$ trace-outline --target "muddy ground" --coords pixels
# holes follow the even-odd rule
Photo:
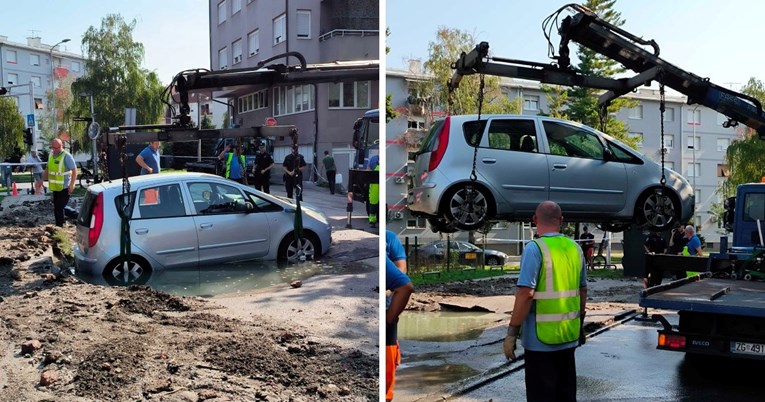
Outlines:
[[[311,401],[319,399],[337,401],[377,401],[379,387],[377,354],[317,340],[301,326],[290,326],[266,316],[241,321],[221,312],[220,306],[207,299],[178,297],[143,287],[111,288],[86,284],[67,273],[72,259],[60,251],[68,248],[55,241],[51,201],[24,203],[10,210],[0,211],[0,386],[3,400],[24,401]],[[67,224],[65,238],[74,240],[74,227]]]

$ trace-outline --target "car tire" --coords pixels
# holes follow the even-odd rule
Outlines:
[[[281,242],[278,250],[277,259],[283,261],[294,262],[298,262],[302,261],[293,232],[290,232]],[[314,233],[305,231],[301,246],[302,253],[305,257],[305,260],[312,260],[318,258],[321,252],[321,247],[319,239]]]
[[[431,229],[435,233],[455,233],[459,230],[453,225],[451,225],[443,218],[428,218],[427,220],[430,225]]]
[[[669,189],[654,188],[645,192],[639,199],[636,208],[636,217],[638,224],[647,225],[650,230],[661,231],[668,229],[678,220],[678,208],[677,204],[673,198]]]
[[[500,259],[499,258],[494,256],[490,256],[485,258],[485,264],[490,266],[493,267],[501,265],[500,263]]]
[[[485,187],[471,183],[461,183],[448,190],[442,205],[442,210],[447,221],[452,222],[457,229],[465,231],[472,231],[480,228],[490,219],[494,201],[489,192]],[[469,202],[468,198],[473,198]]]
[[[116,258],[109,262],[105,267],[102,274],[104,279],[110,286],[116,286],[143,285],[147,283],[153,272],[151,265],[143,258],[132,254],[126,268],[120,261],[120,258]]]

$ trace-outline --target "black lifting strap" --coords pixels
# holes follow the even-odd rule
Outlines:
[[[665,100],[665,86],[663,80],[663,71],[659,71],[659,76],[660,106],[660,121],[661,147],[660,151],[661,157],[661,176],[660,183],[662,187],[666,186],[665,167],[665,140],[664,126]]]
[[[121,220],[120,243],[120,266],[128,271],[131,258],[130,219],[129,215],[131,211],[132,202],[130,202],[130,185],[127,172],[127,151],[126,149],[127,139],[124,135],[117,138],[117,146],[119,151],[123,182],[122,191],[123,196],[121,197],[122,203],[119,207]]]

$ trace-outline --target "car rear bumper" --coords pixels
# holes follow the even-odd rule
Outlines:
[[[93,275],[99,273],[98,260],[94,258],[90,258],[86,256],[76,243],[73,247],[73,251],[75,262],[75,266],[76,272],[86,274]]]
[[[407,196],[408,209],[413,212],[428,215],[436,215],[438,211],[438,206],[440,193],[437,190],[437,186],[434,184],[425,184],[422,186],[411,189]]]

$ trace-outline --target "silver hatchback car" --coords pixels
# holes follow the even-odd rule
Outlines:
[[[75,263],[78,272],[94,275],[103,275],[107,282],[116,284],[145,283],[154,270],[199,266],[257,259],[275,259],[290,260],[318,258],[330,249],[332,227],[324,214],[301,204],[302,215],[303,239],[298,243],[295,236],[296,205],[289,200],[269,195],[218,176],[201,173],[176,173],[139,176],[130,179],[131,192],[123,196],[122,181],[89,186],[77,220],[77,240],[74,246]],[[129,237],[131,244],[130,264],[120,263],[121,210],[129,219]]]
[[[434,123],[417,154],[408,199],[408,207],[413,214],[428,217],[433,230],[447,232],[476,229],[493,220],[530,221],[539,202],[553,200],[559,204],[567,220],[599,223],[608,231],[622,231],[633,223],[654,230],[665,230],[677,221],[686,222],[694,213],[694,193],[688,181],[675,171],[664,168],[665,185],[661,185],[662,169],[660,165],[646,158],[619,141],[603,133],[578,123],[541,116],[508,115],[473,115],[448,116]]]

